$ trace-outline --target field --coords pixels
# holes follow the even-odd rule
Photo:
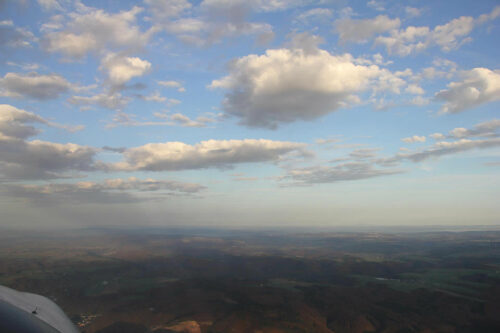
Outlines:
[[[500,326],[500,231],[368,232],[306,232],[295,230],[237,230],[156,228],[152,229],[88,229],[53,232],[27,232],[3,230],[0,237],[0,284],[20,290],[38,293],[53,299],[84,332],[402,332],[499,332]]]

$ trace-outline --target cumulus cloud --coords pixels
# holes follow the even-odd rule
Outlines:
[[[350,41],[351,42],[365,42],[372,38],[374,35],[379,34],[399,28],[401,23],[399,19],[391,19],[385,15],[380,15],[372,19],[354,19],[348,18],[337,20],[335,23],[335,29],[338,34],[341,41],[344,42]]]
[[[203,116],[199,116],[195,119],[192,119],[185,115],[180,113],[173,113],[175,114],[155,112],[154,115],[155,117],[167,120],[167,124],[174,126],[191,127],[206,127],[207,125],[219,121],[217,115],[209,114]]]
[[[163,12],[166,14],[157,14],[153,13],[153,19],[157,27],[160,27],[169,33],[174,35],[180,40],[186,43],[202,47],[215,44],[226,38],[248,35],[257,36],[258,43],[267,43],[274,37],[272,26],[266,23],[258,22],[250,22],[249,17],[252,12],[259,11],[273,11],[288,8],[292,5],[290,1],[247,1],[239,0],[235,1],[217,0],[208,0],[202,1],[193,11],[185,11],[193,6],[186,1],[174,0],[176,1],[159,1],[160,5],[173,9]]]
[[[100,69],[106,72],[109,83],[113,86],[122,86],[133,78],[142,76],[150,71],[152,66],[150,62],[141,59],[137,57],[128,57],[121,54],[110,53],[102,59]]]
[[[145,32],[141,31],[136,18],[138,14],[143,10],[139,7],[134,7],[127,11],[123,11],[113,14],[107,13],[102,10],[84,6],[80,2],[77,11],[68,14],[68,20],[65,24],[61,24],[61,28],[46,34],[42,41],[42,45],[46,51],[62,53],[68,58],[78,59],[90,52],[101,52],[109,48],[128,51],[142,48],[157,30],[153,28]]]
[[[149,7],[149,9],[153,15],[155,22],[160,23],[164,22],[170,18],[179,16],[179,15],[192,7],[191,3],[187,0],[145,0],[145,2]]]
[[[314,8],[309,10],[308,10],[300,14],[296,17],[296,21],[302,22],[303,23],[307,23],[311,20],[313,20],[324,19],[332,16],[334,12],[330,9],[326,8]]]
[[[37,0],[38,4],[42,7],[42,9],[47,11],[54,10],[62,10],[62,6],[60,4],[57,0]]]
[[[32,72],[27,74],[11,73],[5,74],[3,78],[0,78],[0,95],[4,96],[17,98],[22,97],[27,97],[41,100],[54,99],[71,89],[76,89],[76,87],[61,76],[56,74],[43,75],[35,72]]]
[[[366,59],[357,59],[348,54],[338,56],[321,49],[283,48],[267,50],[264,55],[249,55],[235,60],[229,64],[229,75],[211,82],[210,88],[221,88],[227,90],[223,104],[226,113],[241,118],[241,124],[254,127],[276,128],[279,124],[293,122],[299,120],[311,120],[360,101],[357,94],[370,89],[375,92],[386,91],[399,92],[405,81],[388,70],[373,64],[362,65]]]
[[[441,110],[441,112],[448,113],[458,113],[478,106],[482,104],[500,100],[500,70],[492,70],[485,68],[476,68],[462,73],[463,80],[449,83],[447,89],[438,92],[434,97],[438,100],[446,101]]]
[[[217,168],[228,168],[240,163],[275,162],[287,154],[294,152],[301,152],[305,150],[305,144],[299,143],[267,140],[247,139],[243,140],[208,140],[192,145],[181,142],[151,143],[139,147],[126,149],[123,154],[125,160],[108,166],[113,170],[123,170],[130,171],[134,170],[165,171],[190,169]]]
[[[437,141],[440,141],[446,139],[446,136],[441,133],[434,133],[428,136]]]
[[[39,133],[39,130],[30,124],[35,123],[66,128],[66,126],[55,124],[33,113],[4,104],[0,106],[0,174],[5,178],[52,178],[65,176],[60,172],[75,171],[87,171],[95,168],[93,159],[96,152],[93,148],[70,143],[62,144],[37,140],[27,141],[25,140]]]
[[[481,15],[478,19],[468,16],[463,16],[454,19],[445,24],[436,26],[432,29],[426,26],[417,27],[415,26],[409,26],[404,29],[391,29],[388,36],[378,36],[375,40],[375,45],[384,45],[389,53],[404,56],[427,49],[428,47],[435,46],[439,47],[442,51],[447,52],[458,48],[462,45],[472,40],[469,35],[475,27],[488,21],[496,19],[500,14],[500,6],[494,9],[491,13]]]
[[[73,105],[78,106],[83,109],[93,106],[97,105],[97,106],[113,110],[117,110],[122,109],[130,102],[130,98],[123,96],[117,92],[111,93],[102,93],[90,96],[73,96],[68,99],[68,102]]]
[[[408,143],[422,143],[426,141],[426,137],[424,136],[419,136],[415,135],[411,137],[408,137],[401,139],[403,142]]]
[[[497,132],[500,128],[500,120],[494,119],[489,121],[483,122],[476,125],[471,129],[461,128],[456,128],[450,131],[447,136],[441,133],[435,133],[430,135],[436,142],[431,145],[415,151],[406,151],[387,158],[381,158],[376,160],[377,164],[388,166],[394,165],[406,160],[414,162],[419,162],[433,158],[438,158],[442,156],[456,154],[472,150],[494,148],[500,146],[500,133]],[[447,138],[455,141],[445,141]],[[414,142],[413,138],[407,138]]]
[[[4,20],[0,22],[0,49],[10,48],[29,47],[36,39],[32,32],[24,28],[15,26],[12,20]]]
[[[180,82],[171,80],[169,81],[158,81],[158,84],[164,87],[168,88],[172,88],[177,89],[178,92],[185,92],[186,90]]]
[[[500,128],[500,119],[494,119],[489,121],[483,122],[476,125],[471,129],[461,128],[455,128],[449,132],[449,137],[454,138],[462,138],[485,137],[498,137],[500,134],[497,132]]]

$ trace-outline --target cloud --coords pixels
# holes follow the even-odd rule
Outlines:
[[[151,143],[139,147],[127,149],[123,154],[125,161],[109,165],[110,170],[118,170],[131,171],[136,170],[159,171],[167,171],[191,169],[218,168],[229,168],[236,164],[245,163],[268,162],[275,162],[289,153],[305,151],[305,144],[292,142],[275,141],[262,139],[245,139],[243,140],[208,140],[192,145],[181,142]]]
[[[91,96],[73,96],[68,99],[68,102],[73,105],[79,106],[82,108],[87,108],[94,105],[113,110],[123,109],[129,102],[130,98],[122,96],[119,92],[112,93],[104,93],[98,94]]]
[[[165,119],[168,121],[169,125],[187,127],[206,127],[208,124],[213,123],[218,121],[218,117],[213,115],[199,116],[194,120],[183,114],[179,113],[170,114],[168,113],[161,113],[157,112],[153,115],[158,118]]]
[[[97,150],[91,147],[83,146],[71,143],[63,144],[49,142],[37,140],[30,141],[16,140],[0,138],[0,173],[4,178],[11,179],[36,179],[59,178],[69,176],[68,172],[81,171],[88,171],[95,170],[94,157]]]
[[[471,70],[462,72],[463,80],[449,83],[447,89],[438,92],[434,97],[438,100],[446,101],[441,110],[441,112],[448,113],[459,113],[486,103],[500,100],[500,70],[492,70],[485,68],[475,68]]]
[[[25,28],[15,27],[13,21],[9,20],[0,21],[0,49],[12,48],[16,48],[29,47],[37,40],[31,31],[30,31]]]
[[[42,9],[46,11],[57,10],[62,10],[62,8],[58,1],[56,0],[37,0],[38,4],[42,7]]]
[[[393,29],[389,30],[389,36],[380,36],[375,39],[375,45],[384,45],[390,54],[396,54],[400,56],[406,56],[412,53],[421,51],[435,45],[443,51],[448,52],[458,48],[462,45],[472,40],[469,35],[475,27],[488,21],[496,19],[500,14],[500,6],[494,8],[491,13],[481,15],[478,19],[468,16],[463,16],[454,19],[443,25],[435,26],[433,30],[426,26],[417,27],[415,26],[409,26],[405,29]]]
[[[420,162],[432,158],[437,158],[446,155],[454,154],[476,149],[483,149],[496,147],[500,147],[500,138],[494,138],[490,139],[476,140],[462,139],[452,142],[442,141],[438,142],[424,150],[410,153],[400,153],[384,162],[395,162],[403,160],[409,160],[413,162]]]
[[[149,10],[153,15],[155,22],[158,23],[164,22],[173,17],[176,17],[192,7],[191,3],[186,0],[145,0],[144,2],[149,6]]]
[[[178,12],[174,15],[168,15],[161,17],[153,15],[154,20],[156,24],[167,32],[174,35],[183,42],[197,46],[204,47],[219,43],[224,39],[245,35],[250,35],[257,36],[257,41],[262,44],[267,43],[274,37],[271,25],[266,23],[248,21],[250,14],[257,11],[262,12],[280,10],[280,8],[287,8],[292,5],[290,1],[253,1],[233,0],[229,1],[225,0],[205,0],[194,10],[183,16]],[[169,6],[177,1],[164,2]]]
[[[365,42],[372,38],[375,35],[399,28],[401,23],[399,19],[391,19],[385,15],[380,15],[372,19],[354,19],[348,18],[337,20],[335,23],[335,31],[339,34],[340,42]]]
[[[171,80],[172,81],[158,81],[157,83],[162,86],[168,88],[172,88],[177,89],[178,92],[185,92],[186,90],[182,85],[180,82]]]
[[[449,132],[449,137],[454,138],[462,138],[485,137],[499,137],[498,129],[500,129],[500,119],[494,119],[489,121],[483,122],[476,125],[472,129],[460,128],[455,128]]]
[[[144,33],[136,22],[136,17],[143,10],[139,7],[134,7],[128,11],[123,11],[113,14],[109,14],[102,10],[84,6],[80,2],[77,11],[68,14],[68,20],[62,29],[47,33],[42,40],[42,45],[45,50],[49,52],[56,52],[61,53],[70,59],[77,59],[81,58],[90,52],[95,52],[100,53],[110,48],[125,51],[138,50],[145,46],[157,29],[152,28]]]
[[[220,79],[212,81],[209,88],[221,88],[227,90],[223,104],[226,113],[240,118],[242,124],[252,127],[276,128],[279,124],[294,122],[300,120],[312,120],[342,108],[347,107],[359,101],[357,94],[370,89],[374,92],[389,91],[399,94],[399,89],[406,82],[390,72],[373,64],[366,65],[358,64],[366,59],[357,59],[348,54],[338,56],[321,49],[307,48],[268,49],[264,55],[249,55],[235,60],[229,64],[229,75]]]
[[[402,173],[402,170],[394,169],[385,169],[375,168],[372,162],[368,161],[349,161],[351,162],[342,163],[332,166],[318,166],[293,169],[288,171],[284,179],[291,179],[294,181],[291,185],[308,185],[324,183],[332,183],[344,181],[349,181],[365,179]]]
[[[41,131],[30,124],[36,123],[71,130],[75,128],[51,122],[31,112],[19,109],[3,103],[0,107],[0,175],[8,179],[22,179],[53,178],[65,176],[60,172],[75,171],[87,171],[95,168],[93,159],[96,152],[93,148],[70,143],[62,144],[36,140],[26,142],[27,138],[37,135]]]
[[[441,133],[434,133],[428,136],[437,141],[440,141],[446,139],[446,136]]]
[[[38,201],[44,201],[82,203],[108,203],[135,202],[143,200],[152,200],[165,198],[165,195],[175,195],[181,194],[188,195],[195,194],[207,188],[199,184],[183,182],[171,180],[157,180],[148,178],[143,180],[132,177],[127,179],[108,179],[99,183],[97,182],[85,181],[74,183],[52,183],[44,185],[8,184],[0,187],[6,189],[9,196],[20,197]]]
[[[108,81],[113,87],[122,86],[133,78],[142,76],[150,71],[152,66],[150,62],[141,59],[137,57],[129,57],[119,54],[110,53],[102,59],[100,69],[106,72]]]
[[[76,86],[73,85],[60,75],[54,74],[44,75],[33,72],[26,74],[10,73],[5,74],[3,78],[0,78],[0,95],[4,96],[17,98],[24,97],[32,98],[42,100],[54,99],[71,89],[76,89]]]
[[[403,142],[408,143],[422,143],[426,141],[426,137],[424,136],[419,136],[415,135],[411,137],[408,137],[401,139]]]
[[[422,10],[414,7],[406,6],[405,8],[405,12],[408,17],[417,17],[421,15],[422,14]]]
[[[296,21],[298,21],[304,23],[309,23],[310,20],[317,20],[327,18],[332,16],[334,12],[330,9],[326,8],[314,8],[309,10],[308,10],[300,14],[296,17]]]

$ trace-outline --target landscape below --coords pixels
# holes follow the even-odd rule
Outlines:
[[[9,230],[0,231],[0,284],[19,290],[41,294],[55,301],[83,332],[262,332],[500,332],[500,231],[395,231],[305,232],[301,230],[246,230],[153,228],[133,229],[94,228],[81,230],[32,232]]]

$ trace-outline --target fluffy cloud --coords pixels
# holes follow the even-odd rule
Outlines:
[[[62,94],[71,89],[77,88],[61,76],[56,74],[43,75],[33,72],[27,74],[9,73],[5,74],[3,78],[0,78],[0,95],[11,97],[26,97],[44,100],[57,98]]]
[[[247,8],[259,12],[268,12],[279,11],[301,6],[314,2],[309,0],[203,0],[200,6],[205,9],[220,11],[226,11],[233,12],[233,15],[241,14],[237,12]]]
[[[240,163],[270,162],[277,161],[288,153],[297,152],[301,152],[305,149],[305,145],[300,143],[265,140],[246,139],[244,140],[213,140],[203,141],[195,145],[191,145],[180,142],[152,143],[142,146],[125,150],[123,154],[126,161],[109,165],[110,169],[131,171],[136,170],[162,171],[169,170],[198,169],[214,167],[219,168],[227,168]]]
[[[401,139],[403,142],[408,143],[422,143],[426,141],[426,137],[424,136],[419,136],[415,135],[411,137],[408,137]]]
[[[229,75],[211,83],[210,88],[222,88],[227,90],[223,105],[226,113],[239,117],[245,126],[275,128],[280,124],[301,120],[312,120],[359,101],[357,94],[370,89],[377,91],[390,90],[395,93],[399,93],[399,88],[405,84],[404,80],[394,75],[389,71],[372,64],[367,65],[359,64],[363,59],[356,59],[348,54],[336,56],[317,48],[293,48],[267,50],[264,55],[249,55],[230,62]]]
[[[449,132],[449,137],[456,138],[461,138],[484,137],[499,137],[498,129],[500,129],[500,119],[494,119],[489,121],[483,122],[476,125],[471,129],[461,128],[455,128]]]
[[[141,31],[139,26],[136,21],[136,16],[143,10],[139,7],[134,7],[128,11],[124,11],[114,14],[107,13],[102,10],[84,6],[80,3],[77,11],[69,14],[68,21],[62,30],[51,32],[45,35],[41,45],[49,52],[58,52],[63,54],[69,58],[80,58],[84,56],[89,52],[100,52],[108,48],[124,50],[128,51],[142,48],[157,30],[153,28],[145,32]]]
[[[448,84],[448,89],[440,91],[435,95],[436,99],[446,101],[441,110],[443,113],[458,113],[478,106],[485,103],[500,100],[500,70],[492,70],[485,68],[476,68],[462,73],[463,80]]]
[[[170,18],[179,16],[182,13],[192,7],[191,3],[187,0],[145,0],[145,2],[149,7],[153,15],[156,22],[162,22]]]
[[[177,89],[178,92],[185,92],[186,90],[182,85],[180,82],[171,80],[172,81],[158,81],[158,84],[164,87],[168,88],[172,88]]]
[[[19,27],[15,27],[13,22],[10,20],[0,21],[0,49],[7,48],[29,47],[36,39],[32,32],[24,28]]]
[[[145,60],[143,60],[137,57],[128,57],[118,54],[109,54],[105,57],[104,57],[101,63],[100,69],[107,72],[108,81],[113,86],[122,86],[133,78],[135,77],[139,77],[147,73],[151,70],[151,63]]]
[[[52,123],[33,113],[18,109],[9,105],[0,105],[0,174],[7,178],[51,178],[64,176],[60,172],[75,171],[85,171],[94,169],[94,157],[96,150],[90,147],[82,146],[70,143],[62,144],[37,140],[31,141],[26,141],[27,138],[38,134],[39,130],[33,127],[30,123],[37,123],[52,126]]]
[[[54,10],[62,10],[62,8],[58,1],[56,0],[37,0],[38,4],[45,10],[47,11]]]
[[[91,96],[73,96],[67,100],[68,102],[74,105],[79,106],[82,108],[87,108],[96,105],[105,108],[113,110],[121,109],[125,107],[128,103],[130,99],[121,95],[120,93],[115,92],[113,93],[103,93]]]
[[[313,19],[317,20],[323,18],[331,17],[333,15],[333,11],[331,9],[325,8],[313,8],[302,13],[297,16],[296,20],[303,23],[307,23],[311,20]]]
[[[203,116],[199,116],[195,119],[192,119],[185,115],[180,113],[171,114],[167,113],[160,113],[158,112],[154,114],[155,117],[167,120],[169,125],[174,125],[185,127],[206,127],[208,124],[213,123],[218,121],[217,116],[211,115]]]
[[[339,36],[340,40],[344,42],[348,41],[357,42],[365,42],[370,39],[375,35],[399,28],[401,23],[399,19],[391,19],[385,15],[380,15],[372,19],[355,19],[347,18],[336,21],[335,25],[335,29]]]
[[[421,51],[432,46],[438,46],[442,51],[447,52],[458,48],[465,43],[470,42],[471,38],[468,36],[476,26],[497,18],[500,14],[500,6],[494,9],[491,13],[481,15],[478,19],[468,16],[464,16],[454,19],[443,25],[439,25],[431,29],[425,26],[420,27],[410,26],[405,29],[391,29],[388,36],[380,36],[376,38],[375,45],[384,45],[389,53],[393,53],[401,56],[405,56],[415,52]]]

